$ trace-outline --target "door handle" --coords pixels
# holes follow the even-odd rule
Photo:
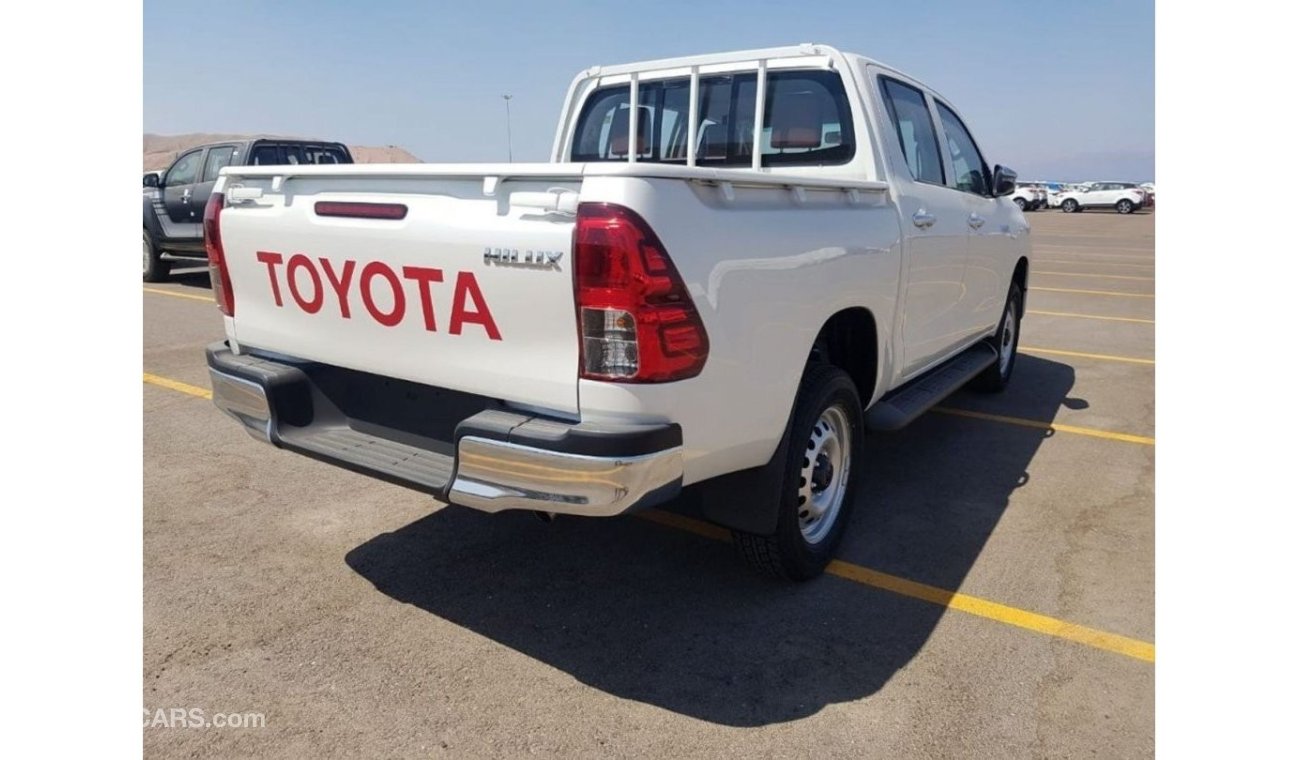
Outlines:
[[[968,221],[969,225],[974,229],[978,229],[984,225],[985,220],[977,214],[973,213],[969,216]]]
[[[184,203],[189,203],[191,196],[191,190],[187,187],[183,192],[180,200]]]
[[[932,214],[927,213],[923,208],[913,214],[912,219],[915,226],[924,229],[931,227],[935,223],[936,219]]]

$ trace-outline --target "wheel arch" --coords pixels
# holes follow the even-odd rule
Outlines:
[[[683,493],[683,503],[692,504],[706,519],[731,529],[765,536],[776,530],[778,516],[780,488],[789,444],[788,433],[790,421],[787,417],[786,429],[768,462],[759,466],[722,475],[688,486]],[[882,365],[879,323],[872,311],[861,305],[841,308],[826,318],[806,351],[800,371],[801,378],[810,363],[825,362],[843,369],[853,381],[863,406],[870,404],[879,385]],[[788,415],[793,415],[798,395],[790,397]],[[801,380],[796,385],[796,391],[802,385]]]
[[[870,403],[878,386],[880,373],[880,361],[878,324],[872,312],[864,307],[849,307],[836,312],[826,319],[818,333],[809,354],[809,361],[823,361],[843,369],[854,382],[863,405]]]

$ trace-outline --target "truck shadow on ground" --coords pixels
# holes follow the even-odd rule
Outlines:
[[[486,515],[449,507],[351,550],[345,562],[385,595],[420,608],[560,670],[601,691],[707,721],[732,726],[759,726],[806,717],[833,703],[859,699],[875,693],[918,653],[945,612],[943,607],[827,576],[803,585],[784,584],[751,575],[725,543],[635,518],[608,520],[560,519],[548,526],[525,514]],[[1014,490],[1027,481],[1027,468],[1048,431],[930,413],[902,433],[873,436],[868,447],[868,475],[840,559],[947,589],[958,589],[1000,519]],[[1041,420],[1052,420],[1074,383],[1073,369],[1062,364],[1021,354],[1004,413]],[[962,407],[961,394],[946,403]]]

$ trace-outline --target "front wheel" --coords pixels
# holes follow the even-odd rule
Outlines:
[[[1006,388],[1013,372],[1017,354],[1020,322],[1022,314],[1023,296],[1017,283],[1011,283],[1001,322],[993,338],[993,344],[997,354],[996,361],[972,380],[970,386],[973,390],[989,393],[999,392]]]
[[[1079,209],[1079,205],[1076,199],[1067,199],[1062,202],[1061,207],[1064,213],[1076,213]]]
[[[1133,202],[1127,199],[1122,199],[1116,203],[1116,211],[1121,214],[1129,214],[1133,212],[1135,208],[1135,206]]]
[[[787,437],[787,455],[781,489],[776,531],[771,535],[759,535],[733,530],[733,540],[748,563],[761,573],[793,580],[809,580],[823,573],[842,537],[852,508],[864,460],[864,432],[862,406],[856,387],[845,371],[830,364],[812,364],[804,373]]]

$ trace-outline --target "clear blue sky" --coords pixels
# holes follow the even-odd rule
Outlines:
[[[497,161],[507,157],[503,93],[511,93],[514,160],[546,161],[565,89],[575,73],[586,66],[802,42],[825,42],[883,61],[917,77],[947,96],[962,111],[990,161],[1010,165],[1026,178],[1150,180],[1154,178],[1154,8],[1145,0],[1068,2],[895,2],[790,0],[609,2],[556,0],[447,2],[170,2],[147,0],[144,9],[144,126],[149,133],[262,132],[331,138],[357,144],[402,146],[426,161]]]

